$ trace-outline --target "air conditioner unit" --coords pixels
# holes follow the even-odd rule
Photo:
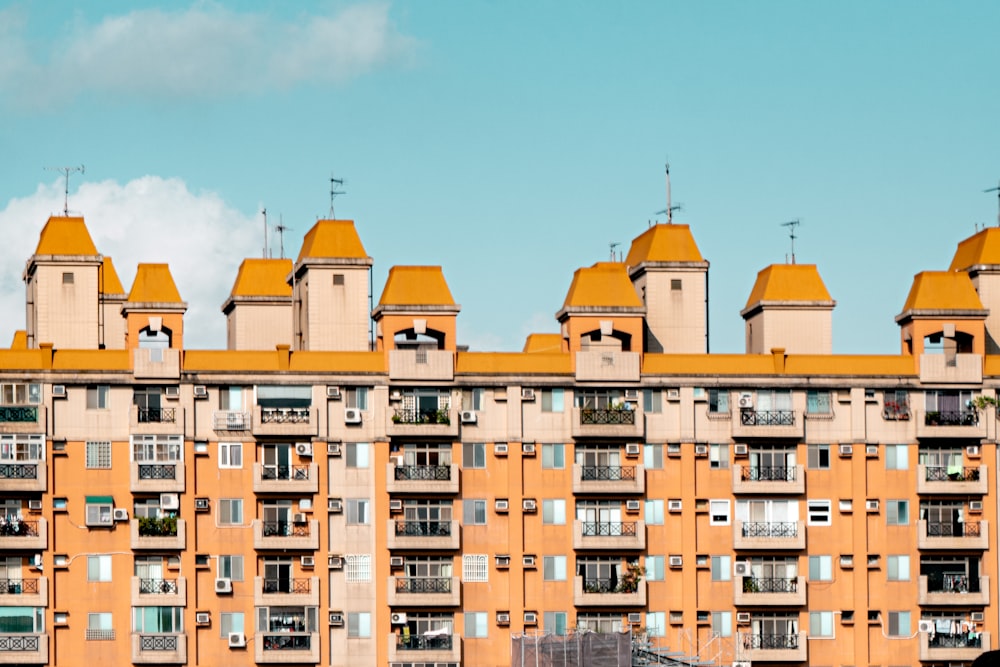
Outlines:
[[[522,565],[527,568],[532,568],[536,567],[536,556],[532,555],[524,555],[522,558]]]
[[[345,408],[345,416],[344,418],[345,424],[362,424],[362,415],[361,410],[354,408]]]
[[[328,498],[328,511],[335,513],[339,513],[343,512],[343,503],[342,499],[338,498]]]
[[[460,419],[463,424],[477,424],[477,413],[472,410],[465,410],[460,412]]]
[[[341,391],[339,386],[327,386],[326,390],[326,394],[327,398],[334,400],[341,400]]]
[[[312,457],[313,451],[312,443],[303,442],[295,445],[296,453],[301,457]]]
[[[678,512],[682,511],[682,507],[683,505],[682,501],[678,499],[668,500],[667,506],[669,512]]]
[[[639,389],[624,389],[624,399],[627,401],[637,401],[639,398]]]
[[[66,397],[66,385],[56,384],[58,385],[52,385],[52,398],[62,398]]]
[[[495,512],[509,512],[509,499],[495,499]]]
[[[129,517],[128,510],[123,508],[113,508],[113,520],[117,522],[118,521],[128,521]]]
[[[532,388],[522,388],[521,393],[521,397],[522,401],[535,401],[535,390]]]
[[[404,567],[404,558],[400,556],[394,556],[390,558],[390,569],[400,569]]]
[[[164,387],[164,391],[163,394],[165,398],[175,399],[179,397],[179,386],[172,385]]]
[[[522,500],[522,507],[523,511],[528,512],[533,512],[537,511],[537,503],[535,499],[527,498]]]
[[[642,614],[637,612],[633,612],[628,614],[628,623],[633,625],[641,623],[642,619]]]
[[[641,504],[639,500],[626,500],[626,512],[637,512],[640,510]]]
[[[866,510],[869,512],[879,512],[879,500],[875,499],[870,499],[866,501]]]
[[[338,570],[343,569],[344,564],[344,560],[342,556],[334,555],[329,555],[328,558],[328,568],[334,570]]]
[[[344,617],[343,613],[339,612],[330,612],[328,617],[329,625],[334,626],[340,626],[344,625]]]
[[[389,508],[390,512],[398,513],[403,511],[403,501],[398,499],[394,499],[389,501]]]
[[[708,456],[709,448],[707,444],[695,444],[695,456]]]
[[[680,399],[680,392],[679,388],[668,388],[666,391],[667,399],[675,401]]]
[[[737,624],[749,624],[751,621],[751,616],[750,612],[737,612]]]
[[[984,612],[970,612],[970,620],[974,622],[984,622]]]
[[[232,580],[229,578],[216,578],[214,584],[214,589],[217,594],[228,593],[232,593],[233,589]]]
[[[32,511],[40,511],[42,508],[42,500],[38,499],[32,499],[28,501],[28,509]]]
[[[504,569],[509,567],[510,563],[510,555],[496,555],[495,558],[495,566],[499,569]]]
[[[210,502],[209,498],[195,498],[195,511],[208,511],[210,508]]]
[[[392,625],[405,625],[407,622],[407,614],[405,613],[397,612],[390,615],[390,621]]]
[[[496,616],[496,621],[498,625],[510,625],[510,612],[498,612]]]
[[[396,389],[390,391],[389,400],[392,401],[398,401],[402,400],[402,394],[400,390]]]
[[[292,516],[292,522],[295,524],[304,524],[308,521],[306,513],[294,513]]]
[[[849,444],[841,444],[839,447],[839,453],[841,457],[849,457],[853,455],[853,445]]]
[[[749,449],[748,444],[744,443],[738,443],[734,445],[734,455],[744,457],[749,455]]]
[[[536,447],[535,443],[522,443],[522,454],[532,456],[536,455]]]
[[[878,457],[878,445],[866,445],[866,457]]]
[[[742,409],[752,409],[754,406],[754,400],[753,393],[741,393],[738,398],[738,407]]]
[[[196,612],[196,624],[203,625],[210,624],[211,616],[209,612]]]
[[[734,561],[734,576],[743,577],[750,576],[751,572],[750,563],[746,561]]]
[[[338,457],[342,455],[342,447],[341,443],[337,442],[331,442],[327,444],[327,452],[328,456]]]
[[[679,443],[668,443],[666,448],[668,456],[679,456],[681,453],[681,447]]]
[[[669,557],[669,566],[674,568],[683,566],[683,560],[682,556],[677,555]]]
[[[641,445],[638,443],[627,443],[625,446],[625,453],[627,457],[636,457],[640,455]]]
[[[179,509],[179,496],[175,493],[165,493],[160,495],[160,508],[167,510],[175,510]]]
[[[969,513],[981,513],[983,510],[983,501],[969,501]]]
[[[508,456],[508,443],[494,443],[494,454],[497,456]]]
[[[935,632],[935,622],[931,620],[920,620],[918,623],[918,632],[927,633],[931,633]]]
[[[228,646],[231,648],[242,648],[246,647],[246,637],[244,633],[240,632],[230,632],[228,635]]]
[[[537,612],[524,612],[524,625],[537,625]]]
[[[198,399],[203,399],[208,397],[207,386],[203,385],[194,385],[193,390],[194,397]]]
[[[980,457],[980,445],[970,445],[966,447],[966,452],[969,457]]]
[[[300,556],[300,566],[303,568],[313,568],[315,564],[314,556]]]

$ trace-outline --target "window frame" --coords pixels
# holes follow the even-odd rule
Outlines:
[[[886,499],[886,525],[897,526],[907,526],[910,524],[909,519],[909,500],[905,499]],[[904,520],[900,521],[901,508]]]
[[[243,442],[220,441],[218,444],[218,461],[220,469],[243,469]],[[235,457],[239,459],[237,463],[232,462]]]
[[[709,522],[711,526],[727,526],[731,524],[731,519],[732,515],[730,499],[709,499]],[[721,514],[717,514],[715,508],[724,504],[725,508],[725,515],[723,519]]]
[[[543,581],[551,582],[562,581],[566,581],[568,576],[567,556],[563,555],[547,555],[543,557]]]
[[[807,525],[812,526],[832,526],[832,501],[828,499],[806,499],[806,505]]]
[[[464,442],[462,445],[462,465],[463,469],[484,469],[487,467],[486,442]]]
[[[486,499],[481,499],[471,498],[462,500],[462,526],[483,526],[487,525],[487,520]]]
[[[88,583],[111,583],[113,576],[112,560],[110,554],[92,554],[87,556],[87,579]],[[93,572],[94,564],[96,564],[96,578],[93,577]]]
[[[807,446],[807,470],[829,470],[832,464],[830,444],[809,443]]]
[[[542,500],[542,521],[543,525],[551,525],[555,526],[562,525],[566,525],[566,498],[550,498]],[[560,519],[560,513],[561,511],[561,521]]]
[[[542,459],[542,469],[557,470],[562,470],[566,468],[566,445],[563,443],[542,443],[541,447]]]
[[[93,441],[89,440],[85,442],[85,463],[86,469],[95,470],[111,470],[113,465],[111,441]],[[92,456],[92,448],[95,450]],[[95,464],[92,466],[92,459]],[[106,465],[103,464],[106,459]]]
[[[371,503],[369,498],[348,498],[345,502],[345,513],[347,525],[371,525]]]
[[[218,498],[218,520],[217,525],[220,527],[239,527],[244,525],[244,498]],[[236,511],[238,521],[234,521],[234,507]]]

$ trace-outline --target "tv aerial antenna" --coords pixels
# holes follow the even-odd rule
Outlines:
[[[268,238],[267,210],[265,206],[261,211],[263,219],[264,242],[263,249],[263,259],[269,259]]]
[[[284,259],[284,255],[283,236],[284,232],[292,229],[287,226],[283,225],[283,219],[279,214],[279,223],[273,229],[279,234],[280,255],[281,259]]]
[[[621,261],[616,259],[616,248],[621,245],[620,242],[609,242],[610,258],[610,262]]]
[[[44,168],[47,170],[58,171],[64,176],[64,216],[67,217],[69,212],[68,207],[69,176],[73,173],[80,173],[81,175],[85,173],[85,168],[84,164],[79,166],[49,167]]]
[[[997,226],[1000,227],[1000,185],[997,187],[991,188],[983,191],[984,193],[997,192],[998,194],[998,217]]]
[[[791,242],[791,264],[795,265],[795,241],[796,237],[795,230],[801,223],[800,219],[796,219],[788,222],[782,223],[780,225],[789,228],[789,235]]]
[[[334,204],[335,197],[339,195],[346,194],[346,191],[342,190],[338,190],[338,188],[343,188],[346,180],[336,178],[331,174],[330,183],[330,209],[329,216],[331,220],[335,219]]]
[[[669,161],[665,165],[665,170],[666,174],[665,178],[666,192],[666,208],[655,213],[654,215],[659,215],[666,214],[667,218],[667,224],[672,224],[672,215],[674,211],[682,210],[682,206],[680,203],[676,205],[672,205],[671,200],[671,190],[669,166]]]

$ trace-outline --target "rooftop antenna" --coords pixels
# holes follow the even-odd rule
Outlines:
[[[984,193],[997,192],[998,194],[998,219],[997,226],[1000,227],[1000,186],[989,189],[985,190],[984,189]]]
[[[789,234],[791,241],[791,264],[795,265],[795,239],[797,238],[795,234],[795,228],[801,224],[799,218],[785,223],[781,223],[781,226],[789,227]]]
[[[288,227],[283,225],[283,218],[279,213],[279,224],[274,227],[275,231],[279,234],[280,254],[281,259],[284,259],[283,232],[292,229]]]
[[[615,249],[621,244],[618,242],[609,242],[610,258],[611,263],[620,260],[616,260],[616,256]]]
[[[672,215],[673,211],[682,209],[681,204],[675,205],[671,205],[671,190],[669,168],[669,162],[665,162],[666,182],[666,209],[658,211],[655,215],[659,215],[666,214],[667,218],[667,224],[672,224]]]
[[[267,215],[267,211],[265,206],[261,211],[263,219],[264,238],[263,255],[263,259],[268,259],[268,234]]]
[[[331,175],[330,182],[330,219],[335,219],[334,204],[334,200],[337,195],[346,194],[346,191],[336,189],[339,187],[343,187],[345,182],[344,179],[338,179]]]
[[[50,170],[57,171],[63,174],[65,180],[64,193],[64,217],[68,217],[68,201],[69,179],[71,173],[80,173],[81,175],[85,173],[85,168],[83,164],[79,166],[53,167],[46,167],[45,170]]]

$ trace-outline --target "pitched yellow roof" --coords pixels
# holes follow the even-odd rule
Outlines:
[[[343,258],[368,259],[367,254],[358,235],[352,220],[319,220],[305,235],[298,258],[300,262],[306,258]]]
[[[813,302],[820,301],[832,303],[832,299],[819,274],[816,265],[788,264],[775,264],[765,268],[758,273],[757,278],[745,307],[748,308],[763,301],[774,302],[788,301],[797,302]]]
[[[541,333],[528,334],[523,350],[526,353],[541,353],[545,352],[558,353],[562,351],[562,338],[561,334]]]
[[[515,374],[519,375],[540,374],[569,374],[573,372],[571,355],[567,353],[534,353],[530,354],[520,353],[504,353],[492,352],[477,353],[464,352],[457,355],[455,374]]]
[[[456,305],[444,277],[440,266],[395,266],[390,268],[389,274],[378,305]]]
[[[142,263],[138,265],[137,272],[130,292],[127,301],[137,303],[182,303],[182,301],[167,264]]]
[[[903,308],[904,313],[911,310],[982,310],[983,306],[968,274],[954,271],[925,271],[915,275],[911,288]]]
[[[700,262],[704,260],[693,238],[688,225],[672,224],[656,224],[633,240],[625,262],[628,266],[633,267],[643,262]]]
[[[986,265],[1000,265],[1000,227],[989,227],[960,242],[952,261],[949,270],[954,271],[965,270],[973,266]]]
[[[91,256],[99,254],[93,242],[82,217],[71,217],[51,216],[43,228],[35,253],[37,255],[87,255]]]
[[[599,262],[590,267],[581,268],[576,271],[564,302],[564,308],[575,307],[644,307],[629,278],[625,264],[614,262]]]
[[[231,292],[231,296],[270,296],[291,297],[292,289],[286,280],[292,269],[292,259],[257,259],[249,258],[242,261]]]
[[[124,288],[109,256],[104,256],[102,268],[103,274],[103,294],[125,294]]]
[[[14,334],[10,347],[11,350],[23,350],[27,349],[27,335],[25,330],[16,330]]]

